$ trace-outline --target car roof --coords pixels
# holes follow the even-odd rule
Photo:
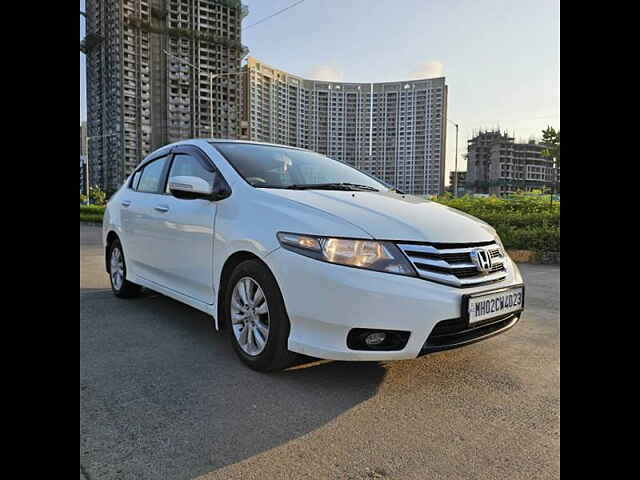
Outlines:
[[[308,150],[303,148],[289,145],[280,144],[264,142],[254,141],[248,140],[226,139],[219,139],[214,138],[210,139],[197,139],[200,140],[205,140],[211,144],[224,143],[228,143],[245,144],[267,146],[278,147],[308,151]]]
[[[225,143],[229,143],[266,146],[293,149],[303,151],[311,151],[303,148],[292,146],[279,144],[245,140],[217,138],[193,138],[191,139],[186,139],[171,143],[163,146],[154,151],[136,166],[136,170],[164,155],[170,152],[172,148],[186,145],[201,146],[205,144],[213,145]]]

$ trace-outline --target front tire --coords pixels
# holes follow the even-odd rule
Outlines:
[[[138,296],[141,290],[141,286],[130,282],[126,278],[126,264],[124,254],[120,240],[116,239],[109,245],[109,275],[111,283],[111,287],[114,295],[120,298],[132,298]]]
[[[236,266],[231,275],[225,295],[226,324],[234,350],[243,363],[255,370],[263,372],[285,369],[295,361],[296,354],[287,349],[290,326],[283,299],[275,278],[266,266],[257,260],[247,260]]]

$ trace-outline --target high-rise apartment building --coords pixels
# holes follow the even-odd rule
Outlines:
[[[354,166],[406,192],[421,195],[437,195],[444,191],[447,97],[447,88],[444,77],[439,78],[385,83],[352,83],[309,80],[269,66],[250,56],[245,67],[248,73],[244,78],[243,117],[246,121],[243,137],[253,140],[283,144],[310,149]]]
[[[139,162],[156,148],[181,139],[199,137],[215,137],[238,138],[240,125],[241,83],[239,75],[224,75],[214,79],[211,90],[209,73],[239,72],[242,58],[248,50],[241,45],[241,21],[248,11],[239,0],[86,0],[87,36],[80,44],[87,57],[87,111],[91,183],[110,191],[116,189]],[[211,98],[214,106],[212,119],[210,113]]]
[[[80,193],[85,194],[86,194],[86,157],[82,156],[80,156]]]
[[[86,121],[84,122],[80,122],[80,156],[85,156],[86,154],[87,129],[87,125]]]
[[[553,161],[543,156],[545,145],[531,141],[524,143],[515,143],[514,138],[498,130],[492,131],[479,131],[473,138],[468,141],[468,172],[466,180],[466,187],[468,191],[504,196],[519,191],[544,190],[554,187],[557,192],[560,188],[560,169],[554,167]]]

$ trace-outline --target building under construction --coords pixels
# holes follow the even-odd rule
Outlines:
[[[241,21],[248,12],[239,0],[86,0],[86,37],[81,43],[81,51],[86,52],[87,72],[87,114],[91,184],[99,186],[108,192],[116,190],[140,161],[157,148],[172,142],[187,138],[204,137],[238,138],[240,134],[241,80],[239,75],[223,75],[213,79],[210,89],[210,73],[221,74],[240,71],[241,60],[249,52],[241,43]],[[210,99],[214,100],[211,116]]]
[[[466,183],[467,192],[474,193],[481,193],[504,196],[520,191],[526,191],[539,190],[548,191],[553,188],[558,193],[560,189],[560,168],[554,166],[553,160],[542,156],[546,146],[533,140],[527,142],[515,143],[514,138],[498,130],[474,132],[473,138],[468,141],[468,161]]]

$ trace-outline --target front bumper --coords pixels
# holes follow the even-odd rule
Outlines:
[[[423,279],[347,267],[319,261],[279,248],[264,258],[276,278],[284,299],[291,325],[288,348],[292,351],[323,359],[371,361],[409,359],[434,351],[465,345],[501,333],[514,325],[521,315],[507,327],[472,340],[470,336],[458,338],[449,337],[450,344],[428,345],[428,340],[435,326],[441,322],[462,318],[463,296],[521,284],[522,280],[517,266],[509,259],[507,263],[508,276],[502,281],[488,286],[462,289],[434,283]],[[401,350],[386,351],[353,350],[347,347],[347,336],[353,328],[407,331],[411,333],[406,344]]]
[[[421,350],[419,356],[425,355],[431,353],[457,348],[484,340],[504,332],[513,327],[521,318],[522,312],[515,312],[499,317],[476,327],[469,328],[459,319],[441,322],[435,326]]]

